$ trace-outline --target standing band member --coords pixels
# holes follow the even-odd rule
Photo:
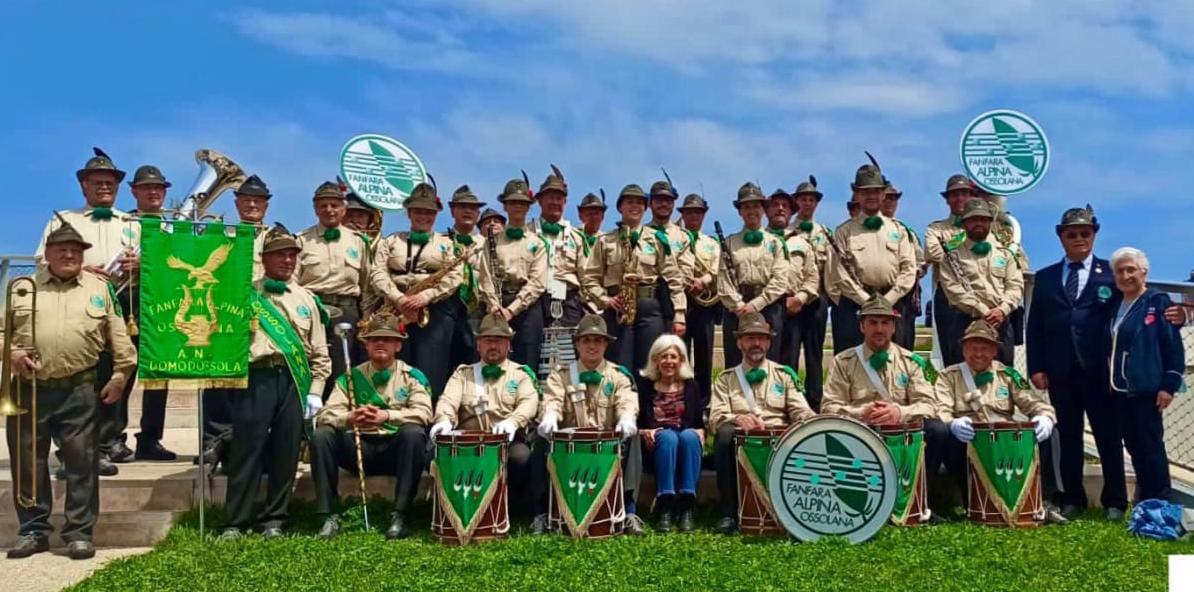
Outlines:
[[[560,170],[553,165],[553,174],[547,176],[534,198],[540,207],[540,218],[528,226],[549,244],[545,305],[545,323],[559,322],[568,327],[575,327],[586,312],[582,302],[579,277],[583,270],[584,258],[583,233],[563,218],[567,201],[568,187]],[[559,319],[553,318],[552,311],[557,306],[561,315]]]
[[[828,305],[829,299],[826,293],[825,277],[830,249],[828,238],[830,231],[825,225],[815,221],[814,217],[823,195],[818,189],[815,177],[810,175],[809,180],[798,185],[793,194],[796,210],[791,229],[812,245],[818,285],[816,293],[806,296],[795,314],[785,319],[785,332],[791,324],[792,356],[793,368],[798,368],[795,364],[803,349],[805,391],[807,400],[814,410],[819,410],[822,393],[823,377],[822,365],[825,336],[827,328]]]
[[[300,233],[298,239],[301,250],[294,274],[296,282],[317,296],[322,304],[334,307],[340,313],[323,320],[332,366],[332,379],[345,373],[347,369],[342,356],[332,354],[338,350],[333,331],[337,323],[346,322],[352,325],[351,333],[355,335],[356,326],[362,317],[361,298],[369,278],[368,242],[356,231],[342,225],[346,209],[346,199],[338,184],[324,181],[316,190],[313,199],[315,212],[319,222]],[[363,362],[364,354],[358,341],[353,338],[350,347],[350,357],[353,364]],[[327,380],[322,393],[326,401],[333,387],[333,380]]]
[[[686,287],[688,306],[686,318],[685,339],[692,361],[692,367],[701,396],[707,400],[711,393],[715,326],[721,322],[722,309],[717,288],[717,280],[721,263],[720,246],[715,238],[703,233],[701,228],[708,209],[706,201],[698,194],[688,194],[679,210],[686,230],[690,234],[689,249],[693,257],[693,272]]]
[[[402,316],[413,347],[401,349],[399,356],[404,362],[424,372],[430,383],[433,395],[442,391],[453,368],[450,352],[455,324],[467,324],[467,317],[456,317],[462,313],[456,302],[463,275],[463,260],[459,261],[452,239],[433,230],[436,217],[442,206],[433,186],[421,182],[403,203],[410,222],[410,230],[392,234],[379,242],[371,274],[372,284],[393,311]]]
[[[232,432],[227,463],[228,476],[226,497],[227,519],[221,538],[239,538],[245,530],[260,524],[266,537],[281,536],[293,487],[305,422],[311,419],[322,406],[322,393],[331,369],[325,332],[319,318],[318,305],[315,295],[292,280],[301,250],[298,240],[279,224],[267,234],[261,251],[265,277],[254,282],[261,307],[261,316],[254,322],[250,346],[248,389],[232,391]],[[253,510],[262,473],[269,473],[264,505],[258,513]]]
[[[965,240],[965,231],[962,226],[962,216],[966,203],[974,196],[972,180],[962,174],[953,174],[947,180],[945,190],[941,192],[949,210],[949,216],[931,223],[924,232],[924,259],[926,264],[932,266],[933,274],[932,320],[934,329],[934,348],[942,363],[947,359],[960,359],[960,355],[957,351],[961,344],[951,341],[946,337],[959,334],[951,327],[956,323],[964,323],[964,320],[955,320],[955,314],[944,291],[941,281],[944,266],[949,264],[945,261],[946,245],[959,243]]]
[[[645,226],[658,235],[660,243],[666,243],[671,256],[678,267],[682,278],[686,279],[694,277],[694,258],[689,248],[690,236],[677,224],[670,220],[674,211],[677,194],[669,179],[665,181],[657,181],[650,186],[648,206],[651,212],[650,222]],[[657,289],[656,297],[661,303],[661,312],[666,319],[676,316],[671,304],[671,294],[666,281],[659,277],[656,282]]]
[[[350,373],[337,379],[328,403],[315,418],[316,428],[311,443],[312,472],[316,487],[316,511],[325,518],[318,537],[330,539],[340,532],[340,515],[335,511],[339,498],[339,469],[357,472],[357,454],[353,428],[360,433],[362,466],[367,474],[396,476],[393,513],[386,537],[390,539],[404,538],[409,535],[407,513],[413,501],[425,463],[427,437],[424,430],[431,417],[432,405],[427,379],[419,370],[395,358],[408,336],[402,332],[399,317],[381,311],[370,318],[360,335],[365,344],[368,361],[354,367]],[[352,380],[353,403],[348,400],[348,380]]]
[[[452,305],[456,312],[451,316],[455,319],[467,319],[467,322],[454,323],[451,350],[451,362],[456,365],[475,362],[477,358],[475,331],[483,314],[477,274],[485,248],[485,233],[478,233],[477,227],[481,210],[485,205],[467,185],[461,185],[454,192],[448,203],[453,222],[446,235],[454,242],[455,255],[459,256],[463,254],[465,258],[461,266],[461,282],[456,300]]]
[[[604,190],[600,198],[594,193],[587,193],[577,207],[578,214],[581,224],[579,235],[581,240],[581,255],[579,259],[577,268],[578,278],[583,276],[585,267],[601,234],[601,229],[607,208],[604,199]],[[580,297],[586,313],[601,313],[598,305],[592,301],[582,287]]]
[[[718,291],[726,311],[723,321],[723,348],[726,368],[741,364],[742,355],[733,336],[742,317],[755,311],[762,314],[772,329],[782,332],[783,316],[782,296],[788,291],[789,269],[785,246],[782,240],[763,230],[764,206],[765,199],[759,188],[752,183],[746,183],[739,190],[734,204],[745,225],[741,231],[726,238],[722,255],[724,260],[728,249],[733,266],[723,265],[719,268]],[[778,340],[770,340],[769,359],[779,360],[780,350]]]
[[[770,232],[784,242],[788,261],[788,273],[787,292],[780,300],[784,313],[782,327],[779,337],[780,345],[780,361],[794,369],[799,368],[799,338],[797,316],[807,303],[817,299],[820,282],[817,270],[815,249],[801,233],[790,229],[789,223],[795,202],[792,196],[782,189],[778,189],[769,196],[766,208]],[[819,374],[819,367],[815,370],[806,369],[806,373],[814,372]]]
[[[346,201],[346,208],[342,224],[345,228],[355,231],[365,243],[366,249],[363,255],[367,264],[372,264],[373,258],[380,236],[382,215],[380,211],[363,201],[359,196],[344,185],[340,185],[341,191],[345,193]],[[372,287],[367,275],[366,280],[361,287],[362,293],[360,300],[361,314],[362,318],[367,318],[381,306],[383,300]]]
[[[99,407],[116,404],[136,367],[136,353],[125,332],[125,324],[105,280],[83,270],[84,252],[92,247],[69,222],[62,222],[44,238],[43,265],[34,276],[38,310],[32,310],[32,294],[18,295],[13,302],[13,333],[9,363],[28,396],[13,402],[31,412],[7,418],[6,433],[10,459],[21,455],[21,475],[11,462],[13,500],[22,535],[7,553],[8,559],[22,558],[48,550],[53,497],[47,462],[51,438],[59,442],[65,469],[65,524],[61,533],[71,559],[86,559],[95,555],[92,536],[99,509],[96,436]],[[106,347],[114,353],[112,374],[101,386],[96,365]],[[32,412],[32,380],[37,382],[36,417]],[[33,440],[33,421],[36,425],[37,441]],[[36,482],[36,497],[30,487]]]
[[[916,319],[921,315],[921,295],[920,280],[925,274],[925,258],[924,249],[919,237],[908,225],[895,216],[903,193],[887,179],[881,207],[882,213],[897,223],[906,232],[906,237],[913,245],[916,261],[916,279],[910,291],[895,303],[895,308],[901,313],[900,324],[896,334],[900,336],[896,343],[908,350],[914,349],[916,336]]]

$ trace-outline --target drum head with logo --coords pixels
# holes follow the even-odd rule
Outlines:
[[[826,536],[843,536],[853,544],[869,540],[890,518],[899,490],[898,475],[884,441],[865,425],[851,419],[835,417],[817,417],[791,429],[782,437],[768,466],[769,493],[777,518],[792,535],[803,541],[814,541]]]

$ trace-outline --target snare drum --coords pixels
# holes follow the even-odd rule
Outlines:
[[[974,439],[968,446],[968,512],[971,521],[992,526],[1024,528],[1037,526],[1043,517],[1037,444],[1035,439],[1034,426],[1031,422],[976,423],[972,424],[976,434]]]
[[[903,526],[919,524],[928,520],[932,514],[927,503],[927,488],[924,455],[925,444],[924,440],[923,423],[920,419],[909,423],[876,425],[870,425],[884,440],[896,468],[899,490],[890,520],[892,524]]]
[[[573,538],[606,538],[623,532],[626,517],[623,493],[621,439],[616,431],[591,428],[577,428],[555,431],[550,441],[547,464],[553,493],[549,498],[549,527],[555,531],[564,525]]]
[[[768,466],[776,443],[787,430],[787,426],[750,431],[736,429],[734,439],[737,464],[738,518],[740,533],[750,535],[779,535],[787,533],[784,527],[778,523],[768,490]]]
[[[433,499],[432,536],[444,544],[466,544],[470,542],[504,538],[509,530],[506,472],[507,452],[507,439],[505,435],[486,432],[471,431],[459,433],[437,435],[435,442],[435,456],[430,471],[435,483],[435,495]]]

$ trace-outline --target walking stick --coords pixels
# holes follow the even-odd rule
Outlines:
[[[336,325],[334,331],[341,341],[344,361],[346,370],[345,377],[347,396],[350,412],[357,408],[353,386],[352,365],[349,353],[348,336],[352,326],[349,322],[341,322]],[[365,528],[368,532],[370,528],[367,505],[367,494],[360,431],[356,424],[351,422],[356,454],[356,462]]]

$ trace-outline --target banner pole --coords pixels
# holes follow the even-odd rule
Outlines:
[[[199,529],[200,541],[203,541],[205,537],[205,516],[206,494],[207,479],[206,478],[206,460],[204,456],[204,393],[205,389],[200,388],[198,391],[198,443],[199,465]]]

